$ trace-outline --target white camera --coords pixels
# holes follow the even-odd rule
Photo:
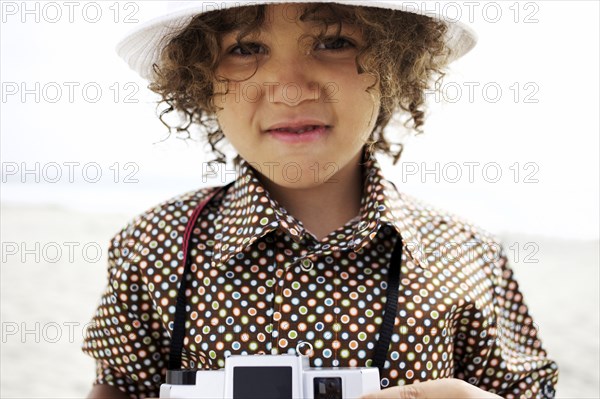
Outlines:
[[[379,371],[376,367],[352,368],[310,368],[308,357],[299,355],[233,355],[225,359],[225,368],[218,370],[169,370],[166,383],[161,385],[159,398],[236,399],[337,399],[357,398],[365,394],[380,390]]]

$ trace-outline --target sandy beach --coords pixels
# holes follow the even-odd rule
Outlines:
[[[49,207],[2,205],[1,320],[2,325],[0,398],[82,398],[87,394],[94,378],[94,361],[81,352],[82,334],[93,313],[106,281],[106,249],[110,238],[131,218],[128,214],[90,214]],[[513,260],[513,267],[526,301],[539,328],[542,340],[551,357],[558,362],[560,370],[557,398],[600,398],[599,253],[599,241],[568,241],[544,237],[496,233],[503,239],[504,246],[522,249],[508,252]]]

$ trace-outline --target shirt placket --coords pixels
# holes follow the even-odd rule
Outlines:
[[[295,313],[290,317],[292,307],[300,310],[307,304],[303,304],[304,299],[294,295],[293,291],[303,284],[297,280],[302,278],[302,273],[310,272],[314,267],[321,244],[309,238],[301,240],[291,245],[292,256],[286,258],[282,264],[278,265],[274,283],[274,309],[271,328],[272,334],[271,354],[279,354],[297,351],[297,343],[298,331],[296,330],[302,321],[302,314]],[[303,348],[301,352],[312,348]]]

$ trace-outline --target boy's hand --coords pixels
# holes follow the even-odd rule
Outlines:
[[[390,388],[371,394],[363,396],[362,399],[459,399],[503,399],[495,394],[487,392],[460,379],[450,378],[434,380],[409,385]],[[157,398],[146,398],[149,399],[159,399]]]
[[[389,388],[362,396],[362,399],[503,399],[499,396],[485,391],[460,379],[452,378],[432,380],[403,386],[398,386]]]

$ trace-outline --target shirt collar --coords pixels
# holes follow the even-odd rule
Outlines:
[[[257,177],[256,172],[250,164],[241,158],[238,176],[221,201],[215,220],[215,244],[211,263],[213,267],[226,265],[227,261],[263,236],[279,228],[287,234],[297,243],[301,240],[306,232],[301,222],[288,213],[269,193]],[[321,253],[344,249],[358,251],[374,238],[381,224],[389,224],[400,234],[406,247],[414,261],[426,267],[427,259],[422,255],[423,239],[413,219],[415,208],[410,199],[398,192],[394,184],[384,178],[379,164],[375,157],[369,157],[362,165],[364,182],[359,215],[347,223],[354,223],[351,236],[345,241],[348,245],[324,245]]]

